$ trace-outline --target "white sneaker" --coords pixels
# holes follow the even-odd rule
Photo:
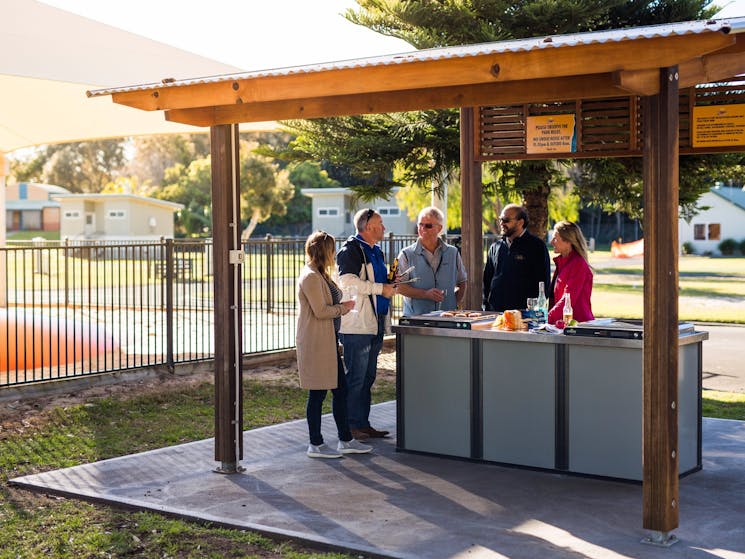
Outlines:
[[[320,445],[309,445],[306,453],[308,457],[315,458],[341,458],[342,454],[334,450],[325,444],[325,443]]]
[[[349,441],[339,441],[337,447],[337,451],[343,454],[357,454],[368,453],[372,451],[372,446],[364,444],[360,442],[353,438]]]

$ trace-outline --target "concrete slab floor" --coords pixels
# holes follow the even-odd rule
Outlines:
[[[745,559],[745,422],[703,419],[703,470],[680,480],[680,526],[673,532],[681,541],[668,549],[639,543],[649,533],[642,528],[642,492],[641,485],[540,472],[396,452],[394,438],[373,441],[374,453],[333,460],[311,459],[305,456],[307,429],[304,420],[244,432],[244,473],[229,475],[216,474],[212,439],[15,479],[11,483],[32,490],[151,510],[302,540],[306,542],[376,556],[415,559],[576,558]],[[373,425],[395,432],[395,402],[373,406]],[[326,416],[322,427],[328,443],[336,444],[332,419]]]

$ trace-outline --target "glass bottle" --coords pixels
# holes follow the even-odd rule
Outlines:
[[[563,322],[567,327],[573,319],[573,309],[572,309],[570,293],[566,291],[565,296],[563,311]]]
[[[395,258],[392,263],[389,270],[387,278],[389,284],[395,282],[397,273],[398,271],[398,258]]]
[[[539,282],[538,287],[539,292],[537,306],[540,313],[537,317],[540,322],[544,323],[547,321],[548,311],[548,300],[545,294],[545,286],[544,282]]]

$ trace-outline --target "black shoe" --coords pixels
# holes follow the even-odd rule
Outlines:
[[[365,433],[372,438],[382,438],[386,437],[390,432],[386,430],[377,430],[371,426],[367,426],[359,430]]]

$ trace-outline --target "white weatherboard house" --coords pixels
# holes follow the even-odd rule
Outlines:
[[[726,239],[732,239],[739,242],[745,239],[745,192],[742,188],[736,187],[716,186],[700,197],[697,205],[706,209],[695,215],[689,224],[684,219],[679,219],[679,242],[681,247],[686,242],[690,243],[696,254],[702,254],[709,253],[717,255],[721,254],[718,247],[719,243]]]
[[[60,237],[81,240],[105,240],[118,241],[137,240],[144,241],[161,239],[161,237],[172,238],[174,234],[174,213],[182,209],[184,205],[176,203],[130,194],[73,194],[56,196],[53,198],[61,203]]]
[[[323,230],[333,235],[340,240],[356,233],[353,221],[354,215],[359,208],[373,208],[382,216],[386,234],[391,233],[398,235],[405,234],[416,234],[416,225],[414,221],[410,220],[406,212],[398,207],[395,201],[395,197],[398,187],[393,187],[391,200],[380,198],[367,202],[355,199],[353,192],[346,188],[315,188],[301,189],[301,193],[312,199],[312,230]]]

